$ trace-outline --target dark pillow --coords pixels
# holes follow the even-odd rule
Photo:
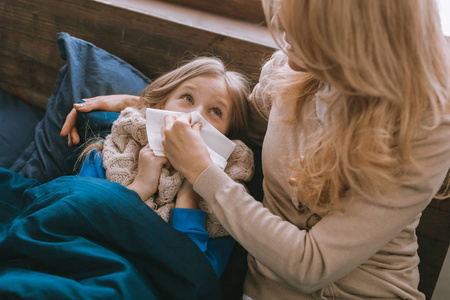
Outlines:
[[[45,113],[43,110],[31,106],[19,99],[14,97],[1,89],[0,91],[0,167],[6,168],[10,168],[11,166],[21,154],[34,138],[34,133],[36,125],[43,117]]]
[[[66,33],[57,33],[57,40],[61,58],[67,61],[66,65],[62,67],[56,81],[53,94],[48,100],[46,113],[43,119],[37,124],[34,134],[34,139],[22,153],[10,168],[23,176],[36,179],[43,183],[65,174],[63,169],[67,166],[66,159],[73,153],[74,149],[67,146],[67,137],[60,137],[59,133],[67,115],[72,108],[74,103],[83,98],[112,94],[131,94],[138,95],[151,81],[139,71],[121,59],[103,50],[88,42],[73,37]]]

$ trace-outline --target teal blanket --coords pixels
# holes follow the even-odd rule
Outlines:
[[[220,299],[220,283],[209,262],[192,241],[166,223],[140,200],[137,194],[116,183],[101,179],[78,176],[64,176],[44,184],[23,177],[9,170],[0,168],[0,299],[7,299]]]

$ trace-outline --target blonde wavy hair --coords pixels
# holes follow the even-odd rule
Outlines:
[[[166,102],[171,94],[184,82],[190,79],[200,76],[207,76],[219,78],[223,78],[233,103],[231,110],[231,116],[230,125],[226,136],[231,139],[243,139],[247,133],[248,123],[248,96],[250,92],[250,83],[248,78],[242,74],[234,71],[228,70],[224,63],[217,57],[209,56],[192,56],[192,57],[181,60],[175,69],[164,74],[154,80],[142,91],[137,108],[152,108],[163,109]],[[79,157],[75,169],[79,165],[90,152],[94,150],[102,151],[103,147],[102,143],[98,143],[103,139],[99,138],[94,138],[86,143],[87,145]]]
[[[269,29],[282,49],[285,37],[293,47],[295,63],[305,68],[307,72],[293,72],[287,65],[286,53],[276,53],[274,59],[275,71],[269,89],[277,101],[297,101],[296,110],[288,121],[297,122],[297,117],[314,101],[316,93],[325,86],[331,87],[328,92],[321,93],[320,99],[328,105],[321,129],[307,139],[302,159],[293,159],[292,176],[289,181],[297,192],[299,199],[311,211],[323,213],[335,208],[342,209],[341,197],[349,189],[355,194],[373,197],[381,196],[399,183],[406,164],[414,164],[410,149],[413,136],[419,129],[434,128],[447,111],[450,97],[450,74],[449,59],[446,53],[450,50],[442,32],[438,9],[436,1],[412,0],[262,0]]]

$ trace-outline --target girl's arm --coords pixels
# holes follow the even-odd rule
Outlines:
[[[80,170],[79,175],[92,177],[106,179],[105,169],[103,168],[102,163],[102,153],[97,150],[93,150],[93,151],[89,153],[86,157]]]
[[[134,180],[131,184],[127,186],[128,189],[133,190],[139,195],[142,201],[145,201],[157,191],[163,165],[167,163],[167,158],[158,156],[155,155],[149,145],[147,145],[140,150],[139,154],[138,167],[138,171],[136,176]]]
[[[196,209],[178,208],[174,208],[171,213],[170,224],[177,230],[187,235],[199,248],[210,262],[217,276],[220,277],[224,271],[230,257],[235,241],[231,236],[227,236],[218,238],[211,238],[205,228],[205,220],[206,214],[204,211]]]
[[[184,181],[180,189],[177,194],[176,201],[176,208],[196,209],[198,210],[199,208],[198,203],[199,205],[200,197],[193,189],[192,184],[190,184],[188,180],[184,180]]]
[[[138,172],[134,180],[127,188],[136,192],[144,202],[146,200],[157,191],[162,166],[167,162],[167,158],[155,156],[152,150],[147,146],[143,147],[139,153],[139,159]],[[85,159],[81,168],[79,175],[92,177],[106,179],[105,170],[102,165],[102,153],[94,149]]]
[[[172,211],[170,221],[171,225],[177,230],[187,235],[199,248],[205,255],[212,265],[218,277],[222,275],[231,254],[235,241],[231,236],[211,239],[205,228],[205,221],[206,213],[199,209],[200,196],[194,191],[192,185],[185,179],[177,195],[175,208]]]

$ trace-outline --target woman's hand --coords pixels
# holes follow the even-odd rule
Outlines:
[[[193,184],[200,174],[208,167],[213,164],[206,147],[200,134],[201,124],[197,123],[191,126],[190,124],[191,118],[191,114],[186,114],[177,118],[172,115],[166,115],[163,129],[162,130],[162,143],[164,147],[164,152],[173,167],[178,171],[182,173],[191,184]]]
[[[184,181],[180,189],[177,194],[176,203],[176,208],[198,209],[199,207],[200,196],[193,190],[193,186],[192,185],[188,180],[184,180]]]
[[[99,96],[91,98],[87,98],[83,99],[86,103],[77,103],[73,104],[73,108],[67,116],[60,133],[60,136],[68,136],[68,145],[70,146],[77,145],[80,141],[79,135],[76,128],[77,115],[77,111],[84,112],[89,112],[95,110],[100,110],[116,112],[120,112],[124,109],[129,106],[133,106],[139,103],[139,97],[137,96],[120,94],[121,95],[115,95]]]
[[[167,158],[154,155],[152,148],[151,150],[148,144],[139,151],[138,171],[134,180],[131,184],[127,186],[128,189],[133,190],[137,193],[143,201],[147,200],[151,196],[156,193],[159,183],[161,172],[162,167],[168,162]]]

